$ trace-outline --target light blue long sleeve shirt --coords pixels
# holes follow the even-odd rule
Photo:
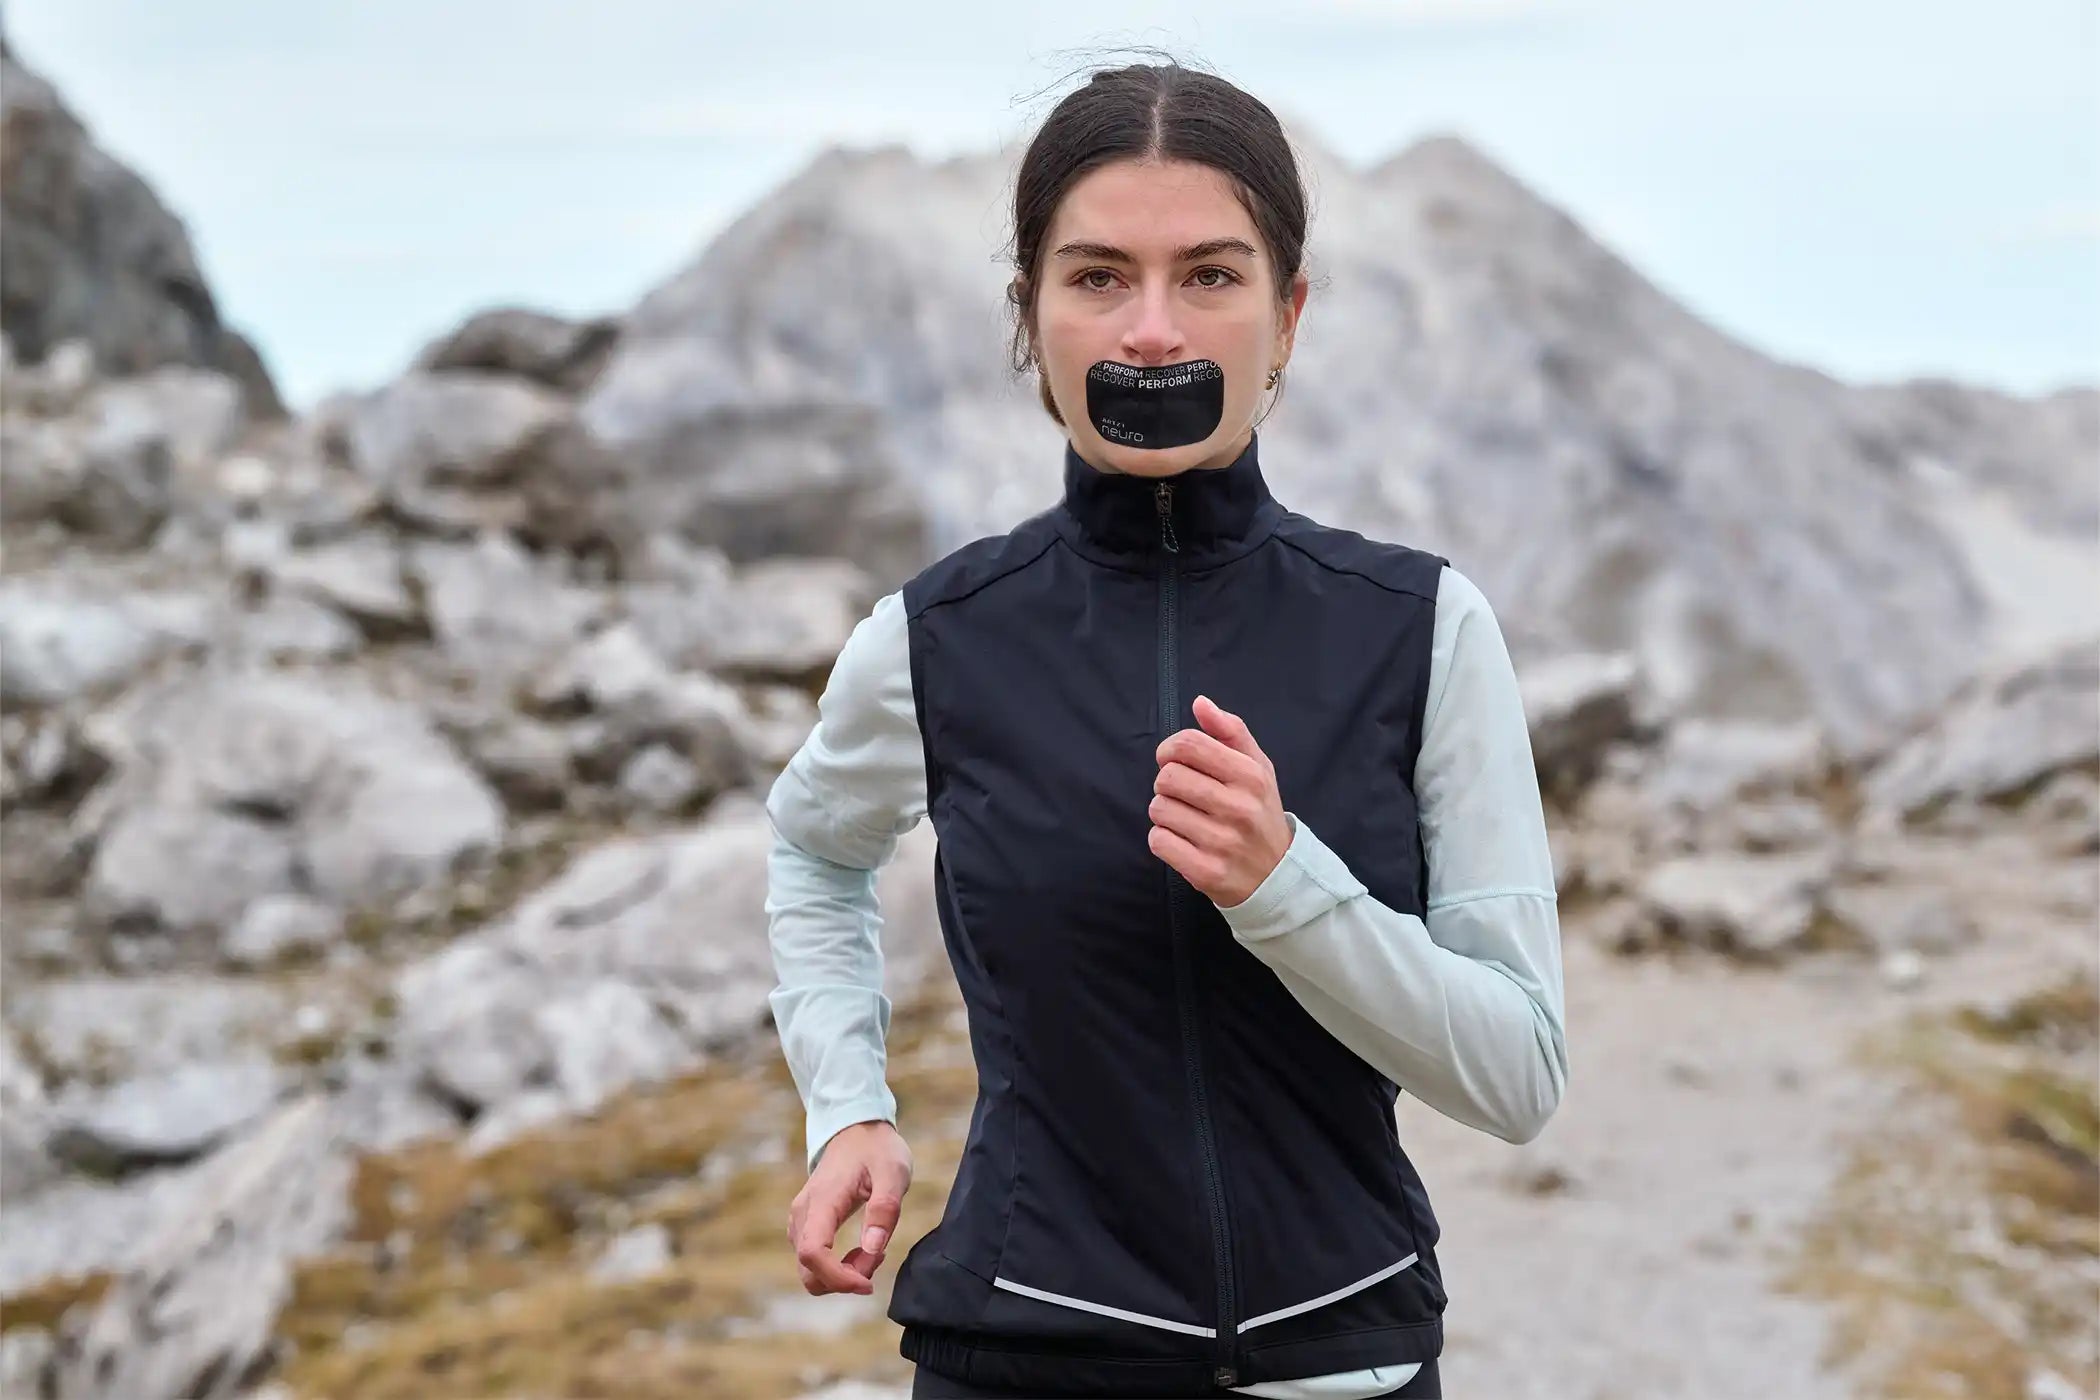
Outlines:
[[[1511,658],[1487,598],[1448,564],[1439,579],[1423,736],[1413,779],[1429,877],[1425,919],[1380,903],[1305,822],[1286,812],[1293,839],[1278,864],[1245,901],[1219,909],[1234,933],[1332,1035],[1400,1087],[1443,1114],[1515,1144],[1534,1139],[1560,1104],[1567,1078],[1562,970],[1554,875],[1529,735]],[[896,1121],[896,1102],[884,1079],[891,1004],[883,992],[876,874],[927,810],[924,756],[912,693],[902,593],[882,597],[844,645],[820,699],[817,725],[772,786],[765,804],[774,829],[766,907],[777,982],[769,1003],[805,1111],[809,1167],[838,1130],[860,1121]],[[1420,1367],[1404,1364],[1236,1388],[1272,1400],[1364,1400],[1403,1385]]]

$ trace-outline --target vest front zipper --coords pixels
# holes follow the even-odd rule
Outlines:
[[[1165,866],[1167,910],[1175,966],[1184,1056],[1204,1170],[1218,1288],[1214,1383],[1224,1388],[1237,1384],[1236,1323],[1233,1306],[1234,1284],[1229,1229],[1214,1127],[1210,1114],[1196,984],[1197,971],[1180,916],[1180,885],[1171,866]],[[1177,640],[1178,564],[1179,545],[1173,523],[1174,483],[1163,481],[1154,486],[1162,549],[1159,620],[1159,694],[1163,730],[1179,717]]]

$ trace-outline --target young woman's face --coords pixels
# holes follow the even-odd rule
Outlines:
[[[1097,467],[1151,477],[1230,463],[1243,449],[1265,398],[1269,370],[1287,361],[1308,284],[1303,272],[1295,277],[1289,304],[1278,303],[1276,271],[1249,214],[1233,193],[1230,178],[1211,166],[1188,162],[1143,163],[1125,159],[1091,171],[1066,191],[1045,237],[1036,303],[1036,347],[1061,416],[1080,456]],[[1203,441],[1171,449],[1140,449],[1101,437],[1086,411],[1086,374],[1101,359],[1151,367],[1201,358],[1213,359],[1224,371],[1224,410],[1217,430]]]

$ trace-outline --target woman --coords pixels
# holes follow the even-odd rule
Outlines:
[[[1439,556],[1312,522],[1274,499],[1258,459],[1257,414],[1273,404],[1307,294],[1305,200],[1291,146],[1268,107],[1217,77],[1171,65],[1104,70],[1056,106],[1024,156],[1015,191],[1015,349],[1066,436],[1063,499],[1005,534],[966,544],[878,602],[837,658],[812,734],[772,787],[768,914],[778,982],[771,1008],[807,1114],[810,1178],[791,1206],[788,1232],[807,1291],[870,1293],[912,1176],[882,1068],[891,1007],[882,993],[874,874],[922,815],[936,824],[936,907],[967,1012],[980,1092],[944,1216],[901,1262],[889,1307],[920,1396],[1249,1395],[1295,1400],[1438,1395],[1444,1292],[1434,1250],[1440,1229],[1392,1116],[1398,1090],[1511,1143],[1535,1137],[1559,1103],[1567,1077],[1552,865],[1521,703],[1503,638],[1481,592]],[[834,1234],[865,1203],[859,1246],[834,1258]]]

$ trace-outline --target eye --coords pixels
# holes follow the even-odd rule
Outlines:
[[[1196,270],[1190,277],[1199,279],[1208,273],[1217,274],[1223,281],[1200,281],[1196,284],[1204,290],[1217,290],[1242,281],[1238,274],[1227,268],[1215,265],[1208,265]],[[1091,291],[1107,291],[1107,285],[1091,281],[1097,274],[1112,278],[1116,275],[1111,269],[1097,267],[1085,270],[1074,279],[1074,284]]]

